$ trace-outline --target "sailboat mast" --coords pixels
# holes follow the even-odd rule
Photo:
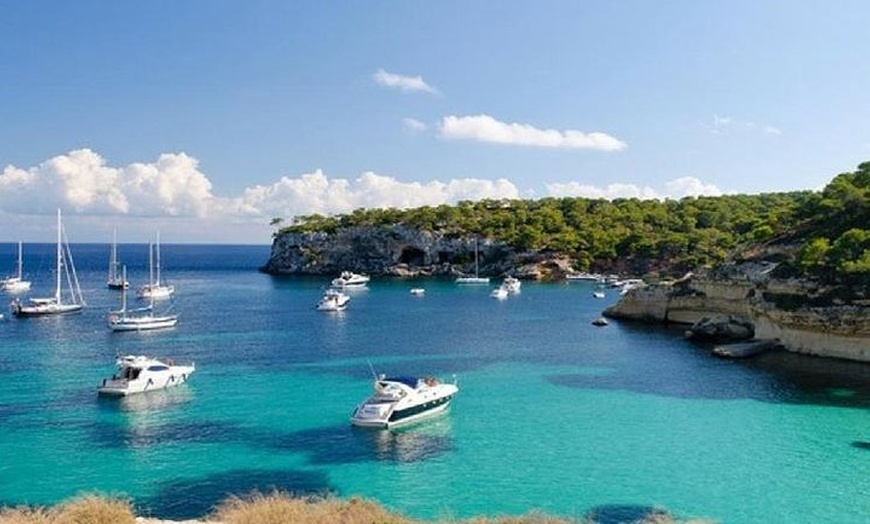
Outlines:
[[[56,272],[56,284],[55,301],[59,306],[61,303],[61,278],[62,264],[63,250],[62,252],[61,211],[59,207],[57,210],[57,249]]]
[[[22,258],[22,243],[20,240],[18,243],[18,272],[17,276],[20,281],[23,277],[22,270],[23,263]]]
[[[149,290],[153,293],[154,285],[154,271],[153,248],[153,243],[149,243]]]
[[[127,291],[126,286],[122,288],[122,297],[121,314],[126,317],[127,306],[127,302],[126,297]],[[126,266],[122,266],[122,277],[124,282],[126,282]]]
[[[161,269],[160,246],[160,234],[161,233],[157,232],[156,253],[156,286],[160,287],[161,283]]]
[[[117,278],[117,248],[116,229],[113,229],[113,238],[112,245],[110,253],[110,257],[109,272],[108,279],[109,283],[113,283]]]

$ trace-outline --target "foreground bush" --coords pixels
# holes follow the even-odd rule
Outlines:
[[[225,524],[424,524],[424,521],[410,519],[398,513],[389,511],[376,502],[356,497],[345,500],[332,497],[297,497],[281,492],[275,492],[268,494],[256,493],[243,498],[234,496],[221,503],[207,522]],[[0,524],[136,524],[131,502],[125,500],[118,500],[96,495],[86,495],[52,508],[32,507],[0,508]],[[531,513],[524,516],[512,516],[489,518],[479,517],[461,521],[450,520],[441,522],[448,524],[596,524],[613,520],[592,515],[588,515],[580,520],[559,518],[537,513]],[[701,524],[706,521],[684,521],[676,519],[663,510],[655,510],[630,524]]]
[[[4,508],[0,509],[0,524],[135,524],[135,516],[129,501],[113,499],[97,495],[85,495],[50,509],[35,507]]]

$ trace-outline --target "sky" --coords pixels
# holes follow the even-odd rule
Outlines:
[[[740,0],[598,0],[478,1],[369,0],[365,2],[256,0],[78,0],[74,2],[0,0],[0,242],[52,242],[55,210],[63,209],[66,232],[72,242],[109,242],[115,228],[120,242],[149,242],[159,230],[163,243],[270,244],[274,217],[289,222],[298,215],[346,213],[363,206],[404,208],[486,198],[619,197],[658,198],[820,189],[836,175],[870,159],[870,46],[865,29],[870,7],[868,1]]]

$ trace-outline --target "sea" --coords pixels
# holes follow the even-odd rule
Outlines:
[[[460,286],[449,280],[378,278],[353,294],[347,311],[323,313],[313,307],[329,284],[330,277],[269,276],[256,270],[268,260],[269,245],[162,245],[162,280],[177,288],[172,307],[181,317],[175,329],[137,333],[112,333],[106,326],[107,311],[120,306],[120,292],[106,289],[109,244],[72,244],[71,249],[87,307],[81,315],[20,319],[6,313],[0,324],[0,505],[52,505],[89,492],[129,498],[139,514],[180,520],[205,516],[227,496],[279,490],[299,495],[360,496],[413,518],[446,520],[540,512],[577,520],[591,516],[604,523],[628,522],[655,511],[725,523],[867,523],[870,519],[870,365],[777,352],[741,361],[712,357],[710,347],[685,340],[681,330],[612,320],[605,328],[590,324],[619,296],[614,290],[594,299],[592,283],[524,283],[520,294],[499,301],[488,296],[493,286]],[[348,419],[355,406],[372,392],[374,374],[431,375],[459,384],[460,391],[446,414],[399,430],[352,428]],[[98,397],[97,384],[114,373],[116,357],[132,353],[195,362],[196,370],[186,386],[121,399]],[[54,245],[24,244],[24,271],[34,284],[30,297],[53,294]],[[134,287],[148,281],[148,245],[120,244],[119,256]],[[14,272],[17,244],[0,244],[0,273]],[[412,287],[425,287],[424,296],[411,295]]]

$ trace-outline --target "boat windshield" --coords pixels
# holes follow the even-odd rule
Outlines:
[[[169,369],[169,367],[164,365],[152,365],[148,367],[148,371],[164,371]]]

